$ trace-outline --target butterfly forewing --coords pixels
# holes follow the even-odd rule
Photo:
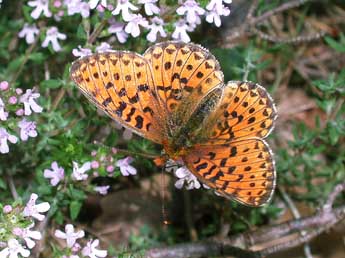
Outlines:
[[[73,63],[71,70],[71,77],[85,95],[102,110],[112,118],[120,123],[124,126],[131,129],[138,134],[158,143],[162,143],[164,123],[164,118],[158,113],[158,103],[154,92],[151,68],[143,57],[134,53],[118,51],[103,53],[96,54],[82,58]]]
[[[161,106],[165,111],[169,122],[173,130],[181,126],[187,122],[195,108],[204,96],[208,92],[223,82],[223,76],[218,63],[214,57],[205,49],[197,45],[191,44],[186,44],[178,42],[164,42],[166,43],[157,44],[150,48],[145,52],[144,56],[152,66],[153,72],[154,82]]]

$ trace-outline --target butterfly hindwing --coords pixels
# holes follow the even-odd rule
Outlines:
[[[216,145],[209,145],[195,146],[191,152],[183,158],[185,163],[188,168],[199,180],[215,190],[219,194],[228,198],[236,200],[246,205],[253,206],[260,206],[267,203],[270,199],[273,193],[276,178],[275,173],[275,168],[272,153],[270,149],[264,140],[256,138],[234,141],[228,144]]]
[[[71,70],[71,78],[77,85],[82,92],[99,108],[109,115],[112,118],[126,127],[131,129],[138,134],[158,143],[162,143],[162,130],[164,118],[160,117],[157,107],[158,103],[154,93],[152,73],[151,68],[143,57],[135,53],[119,51],[112,51],[114,52],[98,53],[82,58],[73,63]]]
[[[216,110],[210,114],[204,126],[204,134],[201,138],[207,144],[218,144],[230,142],[236,140],[255,137],[264,138],[269,134],[273,127],[274,121],[277,116],[277,112],[273,102],[266,90],[262,86],[249,82],[244,82],[230,81],[224,88],[223,98],[221,100]]]

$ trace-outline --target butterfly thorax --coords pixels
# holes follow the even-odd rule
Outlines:
[[[190,150],[198,143],[202,141],[202,130],[204,121],[215,108],[221,98],[222,92],[222,88],[216,88],[207,94],[197,106],[195,110],[191,114],[187,122],[182,126],[174,131],[164,146],[165,151],[172,159],[176,160],[188,154],[189,150]]]

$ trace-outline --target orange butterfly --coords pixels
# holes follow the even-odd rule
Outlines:
[[[176,42],[164,42],[152,46],[142,55],[125,51],[112,51],[94,54],[80,59],[73,63],[71,70],[71,78],[90,101],[119,123],[146,138],[163,145],[166,155],[162,156],[162,160],[171,159],[184,162],[188,169],[202,182],[224,196],[250,206],[260,206],[266,204],[271,198],[275,187],[276,175],[273,155],[267,143],[263,140],[271,131],[277,114],[273,101],[264,88],[254,83],[249,82],[231,81],[224,85],[223,74],[215,57],[199,45]]]

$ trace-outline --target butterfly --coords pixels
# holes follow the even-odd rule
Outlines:
[[[272,152],[264,139],[272,131],[277,114],[273,100],[263,87],[252,82],[232,81],[224,83],[223,74],[216,59],[208,50],[196,44],[170,41],[156,44],[147,49],[143,55],[126,51],[111,51],[93,54],[79,59],[73,63],[70,71],[72,79],[84,95],[93,103],[113,119],[139,135],[163,146],[165,154],[161,157],[163,162],[169,158],[181,162],[202,182],[223,196],[249,206],[260,206],[269,202],[273,194],[276,180],[275,166]]]

